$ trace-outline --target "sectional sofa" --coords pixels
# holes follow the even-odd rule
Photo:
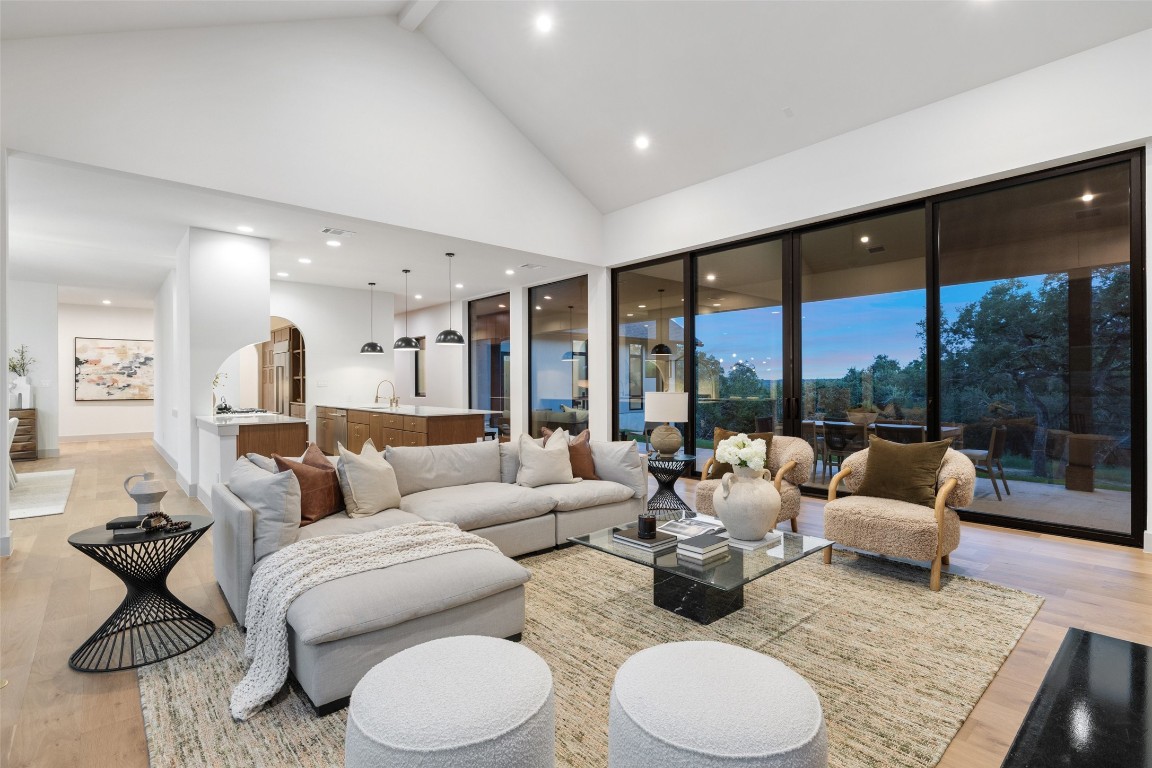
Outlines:
[[[645,506],[647,491],[646,463],[633,442],[590,442],[597,480],[527,487],[515,483],[520,470],[518,444],[490,442],[443,446],[388,448],[384,455],[396,473],[400,505],[363,518],[340,512],[295,530],[287,539],[354,534],[422,520],[448,521],[495,543],[503,554],[479,550],[456,552],[349,576],[316,586],[296,599],[288,613],[290,668],[319,713],[343,706],[359,678],[375,664],[394,653],[430,639],[463,634],[518,638],[524,623],[524,586],[531,574],[510,558],[562,545],[568,537],[636,519]],[[225,483],[213,488],[213,541],[215,572],[221,589],[239,624],[243,625],[251,581],[261,555],[268,555],[265,509],[248,505]]]

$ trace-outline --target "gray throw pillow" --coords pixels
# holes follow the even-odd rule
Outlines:
[[[301,488],[295,474],[290,471],[271,473],[265,471],[244,456],[236,460],[229,477],[228,486],[232,492],[253,510],[255,527],[253,547],[255,562],[296,541],[301,519]]]
[[[394,469],[376,449],[370,438],[363,446],[359,455],[347,450],[342,444],[337,444],[340,456],[338,471],[347,513],[351,517],[364,517],[392,508],[399,508],[401,498]]]
[[[550,440],[543,448],[530,435],[520,435],[520,463],[516,481],[518,485],[533,488],[545,485],[577,482],[580,479],[573,476],[569,455],[567,435],[561,431],[563,439]]]

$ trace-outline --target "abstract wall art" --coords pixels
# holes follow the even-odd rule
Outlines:
[[[75,401],[154,400],[155,369],[153,346],[153,340],[109,339],[75,337]]]

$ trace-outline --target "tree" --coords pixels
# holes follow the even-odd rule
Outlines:
[[[731,370],[721,378],[721,397],[757,397],[764,395],[764,387],[756,373],[754,365],[743,362],[739,362],[732,366]]]

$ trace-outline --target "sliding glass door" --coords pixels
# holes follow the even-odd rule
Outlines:
[[[938,205],[941,323],[941,418],[962,428],[964,446],[979,468],[975,500],[969,509],[990,516],[1027,520],[1132,535],[1133,453],[1136,417],[1133,394],[1132,221],[1130,162],[1121,162],[951,199]]]
[[[824,489],[847,455],[867,447],[868,437],[881,431],[915,443],[926,439],[928,430],[925,374],[926,234],[924,207],[803,232],[799,237],[800,327],[800,435],[810,443],[817,457],[810,484]]]
[[[504,441],[510,439],[510,325],[509,294],[505,293],[469,302],[470,376],[470,399],[472,408],[493,411],[485,421],[486,433]]]
[[[563,429],[574,435],[588,428],[588,277],[581,276],[529,289],[529,432],[534,437],[540,437],[544,428],[552,430]]]

